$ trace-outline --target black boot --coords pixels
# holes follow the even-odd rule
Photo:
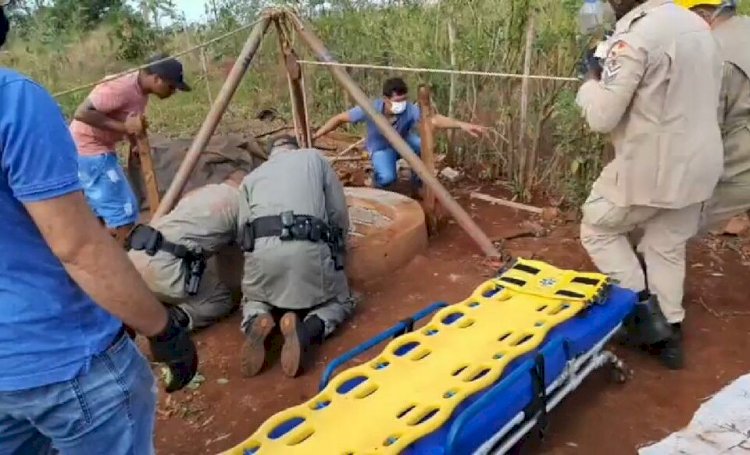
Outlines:
[[[290,377],[296,377],[300,374],[307,363],[307,359],[312,346],[320,344],[322,341],[324,333],[324,325],[322,320],[316,316],[309,317],[302,323],[294,312],[288,312],[281,318],[281,330],[284,337],[284,344],[282,349],[281,358],[282,368],[285,374]]]
[[[263,314],[255,317],[246,333],[246,338],[242,347],[241,358],[241,370],[244,377],[251,377],[257,375],[262,368],[265,362],[266,350],[265,343],[266,339],[275,326],[275,322],[273,318],[270,314]]]
[[[682,337],[681,324],[672,324],[673,335],[670,338],[654,346],[661,362],[664,366],[671,370],[681,370],[684,366],[684,355],[682,345]]]
[[[673,334],[673,330],[663,314],[658,303],[657,297],[645,291],[639,294],[639,302],[635,307],[632,313],[624,320],[624,324],[627,334],[627,340],[626,344],[633,345],[654,345],[665,341],[671,338]]]

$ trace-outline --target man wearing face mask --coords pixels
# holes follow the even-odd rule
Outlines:
[[[747,212],[750,207],[750,127],[750,56],[750,18],[736,15],[736,0],[677,0],[676,3],[695,12],[711,26],[713,34],[719,45],[724,63],[722,90],[720,95],[719,118],[724,147],[724,172],[709,204],[705,221],[706,228],[713,228],[732,217]]]
[[[161,99],[167,99],[177,91],[191,91],[184,80],[182,64],[175,59],[165,59],[166,55],[160,54],[151,58],[147,68],[98,84],[76,111],[70,129],[79,152],[79,174],[87,200],[95,212],[115,237],[123,244],[139,214],[139,203],[116,156],[116,144],[127,137],[130,142],[132,152],[136,136],[143,134],[144,123],[142,117],[147,105],[149,95],[154,95]],[[131,153],[131,159],[137,159],[137,154]]]
[[[367,122],[367,131],[366,146],[371,158],[374,175],[374,184],[380,188],[386,188],[397,180],[397,162],[400,156],[367,116],[362,108],[358,106],[334,116],[323,125],[314,135],[314,139],[319,138],[347,123],[356,124],[363,122]],[[385,81],[383,88],[383,97],[374,101],[375,109],[389,119],[395,129],[418,156],[421,151],[421,144],[419,136],[413,131],[421,117],[419,107],[408,100],[408,87],[402,78],[393,78]],[[460,129],[475,137],[486,132],[486,127],[460,121],[437,114],[432,117],[433,126],[438,129]],[[418,185],[418,181],[413,174],[412,183]]]
[[[171,376],[166,392],[176,391],[188,384],[197,370],[197,352],[186,331],[169,316],[165,308],[153,297],[122,249],[103,229],[85,201],[77,173],[76,149],[57,103],[44,89],[31,80],[11,70],[0,68],[0,239],[0,409],[0,454],[47,454],[53,448],[62,454],[152,454],[156,401],[155,381],[149,364],[125,331],[123,322],[149,338],[154,360],[167,363]],[[0,0],[0,46],[4,43],[9,27],[5,14],[8,0]]]
[[[683,367],[682,335],[681,326],[685,312],[682,304],[687,240],[697,233],[704,203],[709,199],[722,172],[722,148],[717,116],[722,64],[717,46],[705,22],[670,0],[610,0],[618,19],[614,33],[607,43],[608,50],[601,72],[592,67],[576,99],[592,131],[610,134],[615,150],[615,158],[602,171],[582,209],[581,240],[596,266],[625,287],[638,293],[643,311],[627,322],[633,338],[648,346],[668,368],[678,369]],[[644,232],[637,249],[644,254],[646,272],[640,265],[627,236],[639,227]]]

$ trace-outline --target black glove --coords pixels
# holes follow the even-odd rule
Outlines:
[[[586,80],[593,78],[597,80],[601,78],[601,74],[603,69],[601,59],[594,56],[596,49],[592,48],[586,51],[581,62],[579,72],[579,79]]]
[[[197,351],[186,327],[180,323],[174,312],[169,311],[167,325],[161,333],[149,338],[149,342],[154,361],[166,364],[169,370],[169,375],[166,386],[166,392],[170,393],[180,390],[190,383],[197,372],[198,362]]]

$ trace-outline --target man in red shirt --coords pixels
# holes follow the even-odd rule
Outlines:
[[[162,99],[170,98],[177,90],[190,92],[190,88],[184,81],[182,64],[175,59],[165,59],[165,55],[159,55],[149,60],[152,64],[145,69],[97,85],[84,102],[78,107],[70,127],[79,155],[79,175],[88,203],[114,236],[123,244],[139,213],[138,201],[116,156],[116,144],[127,137],[133,150],[135,136],[143,133],[142,117],[146,108],[149,95],[153,94]]]

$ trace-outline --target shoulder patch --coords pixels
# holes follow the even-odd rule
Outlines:
[[[603,65],[602,77],[601,79],[605,85],[614,82],[622,67],[621,56],[627,53],[633,49],[623,40],[618,40],[611,46]]]
[[[607,56],[608,59],[613,59],[622,53],[627,51],[631,47],[624,41],[618,41],[611,46]]]

